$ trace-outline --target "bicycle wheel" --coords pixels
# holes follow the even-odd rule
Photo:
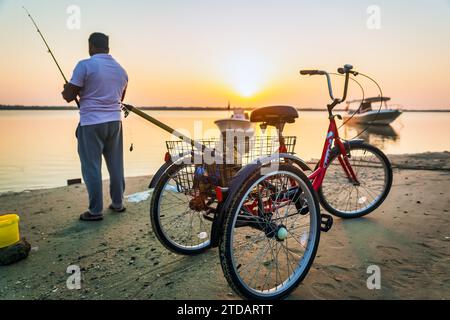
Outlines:
[[[168,249],[177,254],[192,255],[202,253],[210,247],[211,220],[207,219],[208,215],[207,209],[192,209],[192,201],[196,200],[195,190],[192,189],[193,178],[195,170],[195,165],[187,165],[184,164],[171,166],[160,178],[157,183],[152,196],[150,208],[150,214],[153,231],[161,243]]]
[[[277,299],[285,297],[293,291],[306,276],[315,257],[320,237],[320,207],[315,193],[310,182],[303,172],[295,167],[289,165],[281,164],[278,169],[262,176],[258,170],[249,177],[236,194],[228,211],[224,228],[224,233],[220,245],[220,256],[222,268],[225,276],[232,289],[243,298],[252,299]]]
[[[390,191],[392,185],[393,177],[392,168],[390,162],[383,152],[377,148],[365,143],[351,148],[349,161],[358,179],[358,183],[349,180],[339,161],[339,154],[332,155],[326,176],[319,191],[319,198],[322,205],[327,211],[336,216],[343,218],[356,218],[364,216],[372,212],[376,209],[383,203]]]

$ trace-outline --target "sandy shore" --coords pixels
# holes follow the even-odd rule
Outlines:
[[[235,299],[222,274],[217,248],[197,257],[182,257],[170,253],[161,246],[152,233],[149,221],[148,202],[129,205],[125,215],[107,213],[103,223],[82,223],[77,220],[80,213],[85,210],[86,198],[85,186],[81,185],[54,189],[19,193],[0,196],[0,213],[18,213],[21,218],[21,233],[32,244],[33,250],[28,259],[12,266],[0,268],[0,299]],[[309,274],[301,286],[288,299],[450,299],[450,153],[426,153],[428,154],[395,156],[390,157],[394,165],[394,186],[388,199],[378,210],[367,217],[358,220],[346,221],[336,218],[334,228],[322,237],[317,257]],[[82,290],[69,291],[66,287],[66,270],[69,265],[80,265],[83,277]],[[367,269],[371,264],[381,267],[381,290],[369,290],[366,285]],[[150,177],[128,178],[127,195],[146,190]]]

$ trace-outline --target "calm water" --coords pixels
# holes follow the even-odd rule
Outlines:
[[[74,111],[1,111],[0,116],[0,193],[14,191],[64,186],[67,180],[81,177],[79,161],[74,133],[78,122],[78,113]],[[449,134],[450,130],[450,113],[405,113],[390,127],[373,127],[361,137],[379,147],[389,154],[416,153],[430,151],[441,151],[450,150]],[[125,156],[127,177],[153,174],[163,162],[165,151],[165,140],[170,138],[170,135],[132,114],[124,123],[126,149]],[[323,141],[328,123],[326,112],[302,112],[297,123],[286,127],[286,135],[298,135],[297,154],[305,160],[320,157]],[[217,136],[214,120],[229,117],[229,112],[213,111],[206,112],[194,111],[151,111],[150,114],[175,128],[183,129],[194,134],[194,128],[198,138],[202,135],[209,137]],[[354,137],[362,128],[347,127],[341,129],[341,136],[347,138]],[[131,154],[128,149],[132,141],[134,145],[134,150]],[[104,179],[108,178],[106,169],[104,168]]]

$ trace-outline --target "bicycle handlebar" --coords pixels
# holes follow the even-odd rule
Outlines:
[[[325,75],[326,73],[324,71],[316,70],[301,70],[300,73],[302,75]]]
[[[330,97],[333,102],[331,106],[331,109],[335,107],[336,105],[345,101],[347,97],[349,79],[349,75],[351,74],[356,75],[359,73],[352,71],[353,67],[352,65],[346,64],[343,68],[339,68],[338,71],[341,74],[345,75],[345,80],[343,96],[341,99],[336,99],[333,94],[331,80],[329,73],[325,71],[319,70],[301,70],[300,73],[302,75],[324,75],[327,77],[327,81],[329,92]]]

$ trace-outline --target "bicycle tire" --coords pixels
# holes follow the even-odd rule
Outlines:
[[[306,263],[294,282],[288,287],[281,291],[272,295],[266,295],[260,294],[254,290],[250,290],[242,281],[237,271],[233,261],[232,237],[236,215],[249,190],[253,184],[258,183],[262,176],[259,169],[252,173],[244,183],[233,196],[233,200],[225,218],[224,231],[219,246],[220,259],[223,272],[226,279],[231,288],[241,297],[245,299],[256,300],[265,300],[280,299],[284,298],[297,288],[306,276],[314,260],[318,247],[320,239],[320,208],[317,194],[314,190],[311,183],[305,174],[299,169],[291,165],[280,164],[278,172],[290,172],[300,179],[306,188],[314,208],[312,215],[312,220],[315,225],[311,228],[314,234],[311,238],[312,242],[311,247],[308,238],[308,245],[309,249]]]
[[[324,209],[335,216],[346,219],[351,219],[363,217],[371,213],[379,207],[386,199],[391,189],[393,181],[393,172],[391,164],[386,155],[379,149],[367,143],[362,143],[362,144],[352,147],[350,153],[356,150],[365,150],[371,152],[379,159],[384,171],[386,180],[385,182],[383,191],[377,197],[376,201],[374,202],[367,208],[353,212],[346,212],[341,209],[335,208],[337,207],[329,202],[324,194],[324,186],[323,182],[318,192],[320,202]],[[335,151],[330,158],[329,169],[341,153]],[[327,174],[324,179],[324,182],[327,178]],[[328,179],[331,179],[329,175]]]
[[[190,248],[177,244],[175,240],[170,238],[164,230],[164,228],[161,222],[160,212],[161,213],[160,207],[162,198],[162,193],[165,189],[168,182],[173,174],[183,169],[184,164],[179,165],[173,165],[162,174],[158,180],[152,195],[150,206],[150,216],[152,228],[154,233],[163,246],[174,253],[182,255],[198,255],[208,250],[212,244],[210,239],[200,246],[194,246]],[[208,235],[212,235],[210,231]],[[193,214],[199,214],[198,212]]]

